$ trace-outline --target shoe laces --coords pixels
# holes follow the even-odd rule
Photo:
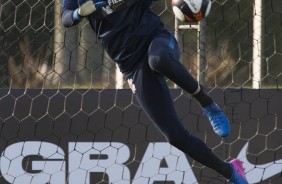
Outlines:
[[[212,105],[212,106],[206,109],[204,113],[204,114],[208,115],[208,117],[212,120],[221,120],[222,118],[221,113],[223,112],[221,111],[220,111],[218,107],[215,106],[217,105]]]

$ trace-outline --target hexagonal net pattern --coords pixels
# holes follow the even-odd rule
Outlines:
[[[135,98],[117,66],[103,49],[86,19],[72,28],[64,28],[61,22],[61,0],[0,0],[0,128],[0,183],[35,183],[75,184],[102,183],[136,183],[141,184],[156,183],[227,183],[225,178],[187,157],[181,152],[168,144],[163,136],[153,124]],[[176,20],[169,0],[160,0],[152,4],[152,11],[160,16],[165,25],[178,38],[181,54],[181,62],[187,69],[205,88],[227,115],[231,123],[231,135],[224,139],[216,136],[198,104],[190,95],[180,89],[172,89],[171,92],[177,113],[188,131],[201,139],[221,158],[228,161],[237,157],[244,161],[248,180],[252,183],[282,183],[282,106],[282,4],[281,0],[267,0],[258,5],[257,1],[223,0],[212,0],[212,9],[208,16],[199,23],[188,24]],[[167,80],[169,87],[176,88],[172,81]]]
[[[127,88],[122,76],[116,74],[118,70],[116,66],[104,51],[86,20],[76,26],[65,30],[61,23],[61,0],[44,1],[29,0],[25,1],[13,0],[1,0],[0,18],[1,46],[1,62],[0,87],[5,88],[83,88],[89,87],[100,88]],[[174,32],[181,42],[182,62],[196,79],[200,77],[203,85],[210,87],[232,88],[236,87],[251,88],[253,80],[259,83],[260,88],[272,88],[281,85],[281,56],[282,52],[281,43],[281,3],[277,0],[263,2],[259,8],[252,2],[220,0],[213,0],[211,11],[207,18],[200,23],[199,29],[190,27],[184,30],[175,28],[175,19],[169,1],[161,1],[153,4],[152,8],[155,13],[160,15],[167,28]],[[253,69],[253,65],[260,65],[259,69]],[[261,74],[259,78],[254,77],[257,73]]]

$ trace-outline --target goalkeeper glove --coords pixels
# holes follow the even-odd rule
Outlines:
[[[74,20],[81,20],[82,18],[91,14],[99,8],[103,7],[109,4],[107,0],[78,0],[79,8],[74,11],[73,16]]]

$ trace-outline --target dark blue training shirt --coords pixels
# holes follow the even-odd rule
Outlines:
[[[148,44],[154,33],[163,28],[163,24],[158,16],[151,12],[150,8],[152,1],[150,0],[139,0],[128,5],[135,0],[108,0],[109,5],[96,11],[87,17],[92,28],[97,35],[98,39],[102,44],[109,55],[114,61],[118,63],[121,71],[125,72],[131,69],[133,66],[147,51]],[[62,21],[65,26],[68,27],[78,24],[79,20],[73,20],[73,11],[78,8],[78,4],[77,0],[62,0]]]

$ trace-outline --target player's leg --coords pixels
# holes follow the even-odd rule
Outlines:
[[[208,117],[216,133],[221,136],[227,136],[229,133],[229,123],[225,115],[207,94],[200,87],[199,91],[199,86],[196,80],[191,76],[183,65],[179,61],[179,53],[176,41],[172,35],[164,34],[160,34],[153,40],[150,46],[149,53],[149,62],[151,69],[157,72],[166,76],[173,81],[182,88],[194,96],[202,106],[204,111]],[[232,167],[232,176],[229,181],[236,184],[248,184],[241,162],[238,160],[234,160],[229,163]],[[210,159],[205,165],[214,169],[229,179],[229,173],[222,172],[217,170],[220,163],[216,158],[214,154]],[[222,164],[220,167],[226,169]],[[191,140],[195,140],[193,136],[192,136]],[[204,149],[204,147],[200,148],[197,149]],[[196,141],[190,141],[193,142],[198,142]],[[211,166],[214,164],[214,167]],[[207,104],[212,103],[209,105]]]
[[[157,73],[151,69],[146,60],[140,64],[134,74],[135,75],[130,76],[128,80],[130,85],[135,93],[138,101],[152,121],[158,128],[172,145],[176,147],[188,155],[192,158],[200,163],[209,167],[213,169],[227,178],[230,178],[232,174],[232,168],[229,163],[224,161],[219,158],[214,154],[212,152],[203,141],[192,135],[186,130],[178,117],[173,104],[167,84],[163,75]]]
[[[198,83],[191,75],[187,70],[179,61],[179,52],[177,43],[174,37],[168,32],[164,31],[156,36],[153,40],[150,46],[149,51],[149,64],[152,69],[157,72],[164,75],[174,82],[183,89],[189,93],[200,103],[203,108],[205,114],[209,119],[212,125],[215,132],[220,136],[225,137],[229,135],[230,131],[229,121],[225,115],[220,109],[217,105],[208,94],[204,92],[203,88],[200,87]]]

